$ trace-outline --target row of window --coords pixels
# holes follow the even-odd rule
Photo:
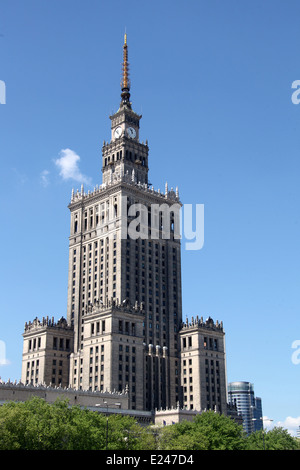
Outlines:
[[[39,365],[40,367],[39,359],[28,362],[27,361],[26,380],[26,384],[39,384]],[[51,381],[52,385],[59,385],[62,383],[63,367],[64,365],[63,360],[52,359],[52,363],[51,376]]]
[[[210,362],[207,358],[205,361],[206,384],[207,400],[207,408],[211,408],[216,405],[220,405],[221,401],[220,386],[220,374],[219,361],[211,359]],[[212,341],[211,346],[207,349],[214,349],[214,344]],[[204,337],[204,342],[206,339]]]
[[[82,283],[81,287],[82,313],[83,314],[86,305],[93,302],[93,298],[103,301],[104,296],[108,296],[109,258],[109,240],[107,237],[104,244],[104,239],[95,242],[83,247],[82,262]],[[73,251],[73,280],[72,303],[72,310],[71,317],[74,318],[75,306],[76,267],[76,248]],[[116,276],[117,252],[116,250],[117,244],[115,240],[113,243],[112,259],[113,265],[113,281],[116,281]],[[100,249],[100,260],[99,279],[98,277],[98,249]],[[113,282],[113,297],[116,297],[116,282]]]
[[[90,334],[93,335],[105,334],[105,320],[100,321],[102,322],[98,321],[94,322],[90,324]]]
[[[35,385],[33,384],[38,384],[39,380],[39,360],[37,359],[37,360],[30,361],[27,362],[26,379],[26,384],[30,384]]]
[[[52,348],[56,350],[66,351],[70,351],[70,346],[71,346],[69,338],[53,337],[53,341]],[[40,337],[35,337],[37,338],[29,339],[28,342],[28,352],[34,351],[40,349],[42,346],[42,338]]]
[[[39,337],[32,339],[28,340],[28,352],[31,351],[41,348],[41,337]]]
[[[136,396],[136,375],[135,377],[136,370],[136,347],[127,345],[119,344],[119,374],[118,378],[119,380],[118,389],[120,392],[124,389],[126,385],[130,386],[131,394],[130,392],[131,407],[135,410]],[[126,329],[126,322],[121,325],[119,321],[119,328],[124,327],[124,325]],[[130,331],[130,325],[127,325],[128,331]],[[120,341],[122,340],[120,337]]]
[[[146,157],[142,156],[140,156],[132,151],[126,150],[125,153],[125,159],[134,163],[135,162],[139,162],[142,166],[146,166],[147,165],[147,161]],[[122,154],[123,156],[122,150],[120,150],[110,156],[104,158],[104,167],[109,166],[107,165],[112,164],[115,162],[122,160]]]
[[[126,295],[130,299],[130,293],[135,292],[135,300],[145,302],[147,297],[147,308],[150,313],[144,325],[147,329],[147,333],[150,339],[154,337],[163,341],[163,345],[166,345],[166,318],[165,316],[167,305],[170,306],[171,298],[167,298],[168,284],[170,280],[166,274],[166,264],[167,251],[172,258],[174,271],[172,279],[173,283],[172,297],[173,303],[175,325],[174,332],[178,331],[177,330],[176,322],[177,318],[177,291],[178,293],[176,264],[177,256],[177,248],[173,247],[168,250],[166,246],[152,241],[140,240],[132,241],[127,240],[127,260]],[[133,276],[128,273],[133,271],[130,267],[132,258],[130,256],[135,245],[135,285]],[[161,313],[162,316],[156,315],[157,324],[152,322],[152,311],[156,311],[156,314]],[[145,268],[147,260],[147,274]],[[142,333],[146,336],[146,330]]]
[[[117,198],[114,198],[113,204],[110,204],[110,201],[108,200],[102,203],[96,205],[84,211],[82,224],[81,231],[85,231],[95,229],[99,224],[103,224],[108,222],[112,218],[116,218],[118,215],[118,209]],[[73,214],[73,230],[72,234],[76,234],[80,231],[79,212]]]
[[[165,258],[167,253],[171,254],[173,261],[173,277],[172,304],[175,323],[174,334],[178,332],[177,317],[177,295],[178,291],[177,280],[177,247],[168,247],[157,242],[142,240],[127,240],[126,244],[127,250],[126,297],[132,301],[145,302],[147,297],[148,311],[164,314],[170,304],[167,300],[167,292],[170,279],[167,278]],[[82,262],[82,276],[81,307],[83,316],[87,305],[97,299],[104,301],[109,294],[110,276],[112,276],[112,296],[116,298],[116,278],[117,242],[107,238],[88,243],[83,247]],[[155,336],[157,340],[165,341],[162,345],[166,345],[167,338],[165,324],[160,328],[163,318],[153,325],[151,321],[147,322],[147,330],[150,337]],[[76,269],[78,260],[75,248],[73,254],[73,276],[72,309],[71,315],[73,320],[75,312],[75,282],[77,273]],[[136,253],[135,279],[136,283],[132,285],[132,269],[130,269],[132,248]],[[146,286],[146,273],[142,266],[147,260],[142,261],[143,256],[150,256],[153,262],[148,264],[147,281]],[[108,261],[109,257],[110,247],[113,257],[113,271],[109,271]],[[99,327],[95,326],[92,334],[100,334]],[[100,257],[101,265],[96,262]],[[135,299],[131,294],[135,291]],[[155,332],[152,332],[152,326]]]
[[[82,307],[83,311],[86,304],[92,301],[92,291],[94,288],[94,297],[103,301],[103,296],[108,294],[109,285],[108,270],[108,260],[109,242],[106,243],[106,279],[104,275],[104,266],[101,262],[100,269],[100,280],[98,279],[97,254],[98,243],[94,242],[94,253],[92,253],[92,245],[90,242],[88,255],[89,263],[88,273],[86,270],[86,247],[83,248],[82,295]],[[136,271],[136,287],[141,284],[141,295],[145,294],[146,290],[145,286],[145,271],[138,269],[141,263],[137,262]],[[116,268],[117,259],[116,256],[116,241],[113,244],[113,282],[112,287],[113,293],[113,297],[116,297]],[[72,306],[73,318],[74,316],[75,304],[76,250],[73,251],[73,283]],[[161,285],[162,293],[162,306],[166,306],[166,295],[164,291],[166,288],[164,273],[165,269],[163,266],[163,276],[161,284],[155,282],[156,289]],[[177,295],[176,276],[174,282],[173,293],[174,309],[177,309]],[[152,286],[152,282],[151,263],[149,266],[149,286]],[[129,267],[130,263],[129,250],[127,250],[127,271],[131,271]],[[127,297],[130,297],[130,283],[126,282],[127,293]],[[101,256],[100,260],[104,262],[103,248],[101,248]],[[173,247],[173,260],[176,259],[176,249]],[[158,280],[158,266],[156,269],[156,280]],[[156,253],[158,253],[158,244],[155,244]],[[164,257],[164,246],[162,246],[162,257]],[[130,275],[127,273],[127,282],[130,280]],[[155,290],[155,294],[158,298],[159,291]],[[92,271],[92,258],[94,261],[94,268]],[[139,296],[137,292],[135,300],[139,300]],[[157,297],[156,301],[157,307],[160,303]],[[152,304],[152,297],[149,297],[149,303]],[[100,240],[100,246],[103,246],[103,240]],[[149,295],[152,295],[152,289],[149,289]],[[143,296],[142,301],[145,301],[145,296]],[[142,245],[142,250],[146,249]],[[141,244],[144,245],[144,239]],[[162,265],[165,263],[162,260]]]
[[[216,338],[208,337],[204,337],[203,344],[203,348],[205,349],[218,351],[219,349],[218,339]],[[182,340],[182,345],[183,349],[192,347],[192,336],[187,336],[189,337],[183,337]]]

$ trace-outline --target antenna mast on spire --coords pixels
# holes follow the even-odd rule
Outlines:
[[[122,94],[121,92],[122,103],[125,104],[130,107],[130,92],[129,94],[130,88],[129,71],[128,52],[127,39],[127,35],[125,32],[124,38],[123,53],[122,74],[121,86]]]

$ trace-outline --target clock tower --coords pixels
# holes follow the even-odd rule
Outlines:
[[[22,376],[23,384],[45,383],[93,392],[128,392],[128,408],[139,411],[164,410],[176,409],[176,417],[179,404],[191,410],[207,408],[216,409],[226,414],[226,369],[223,325],[209,318],[206,322],[198,318],[182,324],[181,243],[178,229],[181,206],[178,189],[169,189],[167,182],[163,191],[156,190],[148,183],[148,143],[139,141],[139,125],[141,117],[131,107],[127,40],[124,36],[121,90],[121,100],[118,111],[111,116],[111,134],[109,142],[104,142],[102,150],[102,162],[103,182],[91,191],[71,191],[70,212],[69,260],[67,318],[55,322],[47,317],[25,325]]]
[[[25,324],[22,373],[22,381],[25,385],[44,383],[92,392],[106,392],[102,396],[95,393],[94,399],[89,392],[84,399],[85,406],[93,406],[94,400],[105,400],[111,394],[126,392],[129,410],[151,411],[152,418],[161,409],[158,416],[170,419],[170,409],[173,408],[172,419],[179,419],[179,405],[191,410],[214,409],[226,414],[226,369],[223,325],[208,318],[205,322],[197,317],[182,324],[181,250],[180,223],[181,204],[178,189],[169,189],[167,182],[163,191],[156,190],[148,183],[148,144],[140,141],[139,130],[140,116],[131,108],[127,39],[125,34],[121,87],[121,100],[118,111],[111,116],[111,134],[109,142],[104,142],[102,150],[103,183],[85,193],[83,185],[71,194],[70,210],[69,262],[67,319],[62,318],[56,323],[48,317]],[[135,417],[145,418],[145,414],[133,413]],[[71,394],[76,401],[77,393],[64,391]]]
[[[110,143],[104,142],[102,151],[103,159],[102,163],[103,183],[109,184],[123,176],[128,175],[135,181],[137,181],[144,185],[148,186],[148,147],[147,142],[144,144],[139,141],[139,122],[142,116],[135,113],[132,109],[130,99],[130,88],[129,71],[128,54],[127,37],[125,33],[123,49],[122,78],[121,83],[121,102],[118,111],[110,117],[111,121],[111,139]]]
[[[148,184],[148,143],[140,142],[139,133],[140,115],[133,111],[130,100],[130,90],[127,39],[125,34],[121,87],[121,100],[118,111],[110,116],[111,126],[110,140],[102,145],[102,184],[86,194],[84,190],[73,192],[69,207],[71,214],[71,229],[69,250],[68,321],[74,328],[74,351],[70,359],[70,382],[73,387],[94,390],[129,390],[130,408],[141,410],[150,410],[175,406],[180,399],[180,349],[179,332],[182,319],[181,304],[181,265],[180,242],[174,231],[176,217],[174,211],[181,207],[178,191],[169,190],[167,184],[164,191],[156,190]],[[138,218],[132,213],[138,207]]]

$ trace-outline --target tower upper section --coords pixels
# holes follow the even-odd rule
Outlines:
[[[154,190],[153,186],[149,183],[148,176],[149,169],[148,162],[148,154],[149,152],[148,141],[141,142],[139,133],[140,123],[142,116],[133,111],[130,99],[130,87],[128,54],[127,35],[125,35],[123,47],[123,55],[121,81],[121,101],[118,109],[113,115],[109,116],[111,121],[111,134],[110,141],[104,141],[102,149],[102,167],[103,179],[102,184],[96,186],[93,191],[86,193],[81,185],[81,191],[74,192],[72,189],[70,209],[74,210],[81,205],[89,204],[92,199],[102,197],[103,192],[115,185],[122,183],[137,188],[145,193],[153,195],[161,200],[162,203],[167,200],[171,203],[180,202],[178,190],[168,189],[168,184],[166,183],[164,191]]]
[[[131,107],[129,100],[130,96],[130,87],[129,72],[128,53],[127,38],[127,34],[125,34],[124,38],[123,53],[122,74],[121,86],[122,94],[121,92],[122,103],[127,105],[127,106]]]
[[[121,178],[127,174],[137,182],[148,186],[148,144],[139,141],[139,123],[142,116],[134,112],[130,100],[130,90],[129,69],[128,54],[127,35],[125,34],[124,40],[121,85],[121,102],[118,111],[111,116],[111,139],[109,143],[104,142],[102,153],[102,161],[103,183],[110,183],[115,179]]]

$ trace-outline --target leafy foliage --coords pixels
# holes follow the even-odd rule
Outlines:
[[[267,432],[261,430],[251,434],[247,440],[248,449],[253,450],[299,450],[300,446],[298,440],[294,438],[289,434],[287,430],[280,427],[274,427],[273,429]]]
[[[8,402],[0,407],[0,450],[126,450],[231,450],[264,449],[264,443],[267,450],[299,449],[298,441],[281,428],[276,428],[264,434],[260,431],[248,436],[243,432],[243,428],[230,418],[210,411],[197,415],[192,422],[184,421],[170,426],[158,427],[154,426],[142,427],[135,422],[134,418],[118,415],[105,416],[77,406],[69,406],[68,401],[56,401],[53,405],[39,398],[34,398],[26,402]]]
[[[162,449],[171,450],[171,449],[192,450],[240,450],[245,449],[246,441],[243,428],[234,421],[226,416],[215,413],[213,411],[209,411],[196,416],[193,422],[185,422],[164,428],[162,433],[161,440]]]

